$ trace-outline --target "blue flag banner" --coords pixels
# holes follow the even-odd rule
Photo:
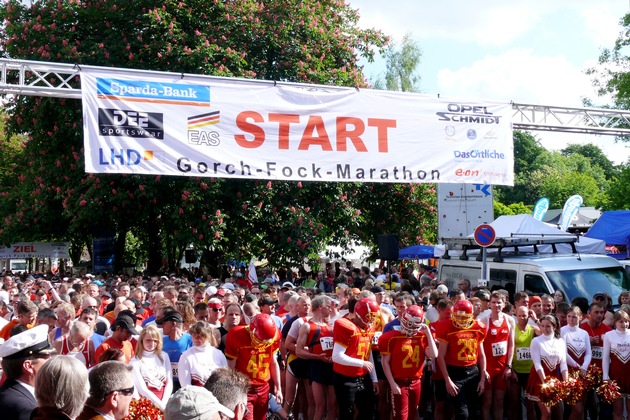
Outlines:
[[[540,199],[539,199],[534,208],[533,215],[534,219],[541,221],[542,221],[546,213],[549,208],[550,203],[548,198],[544,197]]]
[[[565,203],[562,214],[561,219],[560,228],[562,231],[566,231],[571,221],[578,211],[581,206],[583,202],[583,198],[579,195],[574,195],[569,198]]]

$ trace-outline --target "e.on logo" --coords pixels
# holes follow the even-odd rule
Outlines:
[[[478,169],[473,170],[471,169],[465,169],[459,168],[455,170],[455,175],[459,177],[475,177],[479,176],[480,172]]]

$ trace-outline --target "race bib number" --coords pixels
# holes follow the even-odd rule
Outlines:
[[[500,342],[492,343],[492,355],[496,357],[500,357],[506,355],[507,351],[507,341],[502,341],[504,342]]]
[[[528,347],[520,347],[522,348],[517,348],[515,349],[516,353],[516,360],[519,361],[527,361],[531,360],[531,355],[530,348]]]
[[[383,332],[379,331],[377,333],[376,331],[372,339],[372,344],[374,345],[378,345],[378,341]]]
[[[334,341],[333,337],[321,337],[320,340],[320,344],[323,351],[326,351],[334,349],[333,348]]]
[[[601,360],[603,357],[603,347],[599,346],[593,346],[592,349],[592,358],[595,359]]]
[[[171,363],[171,367],[172,373],[173,378],[178,378],[178,363]]]

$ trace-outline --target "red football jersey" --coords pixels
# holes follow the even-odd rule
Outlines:
[[[602,323],[599,327],[593,329],[588,322],[580,323],[580,327],[586,331],[590,337],[599,337],[598,343],[591,343],[592,359],[591,363],[596,364],[600,369],[602,368],[603,346],[603,335],[613,329],[607,325]]]
[[[248,326],[238,326],[231,329],[226,336],[225,345],[225,356],[236,361],[235,369],[243,373],[249,377],[252,385],[261,385],[267,383],[271,378],[270,369],[270,365],[275,352],[278,351],[281,338],[280,331],[277,331],[276,336],[271,345],[261,350],[253,346]]]
[[[445,357],[445,361],[447,365],[458,366],[463,367],[476,365],[477,361],[479,345],[483,342],[486,332],[486,325],[476,320],[471,327],[466,329],[458,328],[452,323],[445,323],[445,328],[438,331],[437,339],[442,342],[448,343],[448,348]]]
[[[360,359],[365,361],[369,360],[371,348],[371,341],[374,335],[374,331],[366,331],[359,328],[350,320],[342,318],[335,321],[333,331],[334,343],[339,344],[345,348],[345,354],[353,358]],[[352,377],[358,377],[363,376],[368,373],[367,369],[333,363],[333,371],[342,375]]]
[[[429,327],[432,332],[434,338],[437,340],[437,338],[441,333],[443,329],[447,328],[447,326],[452,324],[452,321],[449,319],[444,319],[442,320],[438,320],[430,323]],[[432,372],[432,379],[437,380],[444,380],[442,373],[437,364],[437,357],[434,361],[434,369]],[[439,351],[439,342],[436,342]]]
[[[379,348],[382,355],[391,355],[390,364],[393,377],[398,380],[418,379],[422,377],[425,359],[425,350],[428,344],[427,339],[423,332],[412,337],[408,337],[400,331],[392,330],[382,335],[379,340]]]

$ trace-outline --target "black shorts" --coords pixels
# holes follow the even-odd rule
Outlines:
[[[291,374],[297,378],[302,379],[308,379],[309,360],[297,358],[293,359],[288,365],[288,369]]]
[[[333,379],[333,364],[324,362],[319,360],[311,360],[309,364],[308,371],[308,377],[311,383],[314,382],[324,385],[328,386],[334,384]]]
[[[446,401],[448,395],[447,392],[445,384],[445,380],[437,380],[433,379],[434,387],[434,391],[435,399],[437,402],[441,402]]]

